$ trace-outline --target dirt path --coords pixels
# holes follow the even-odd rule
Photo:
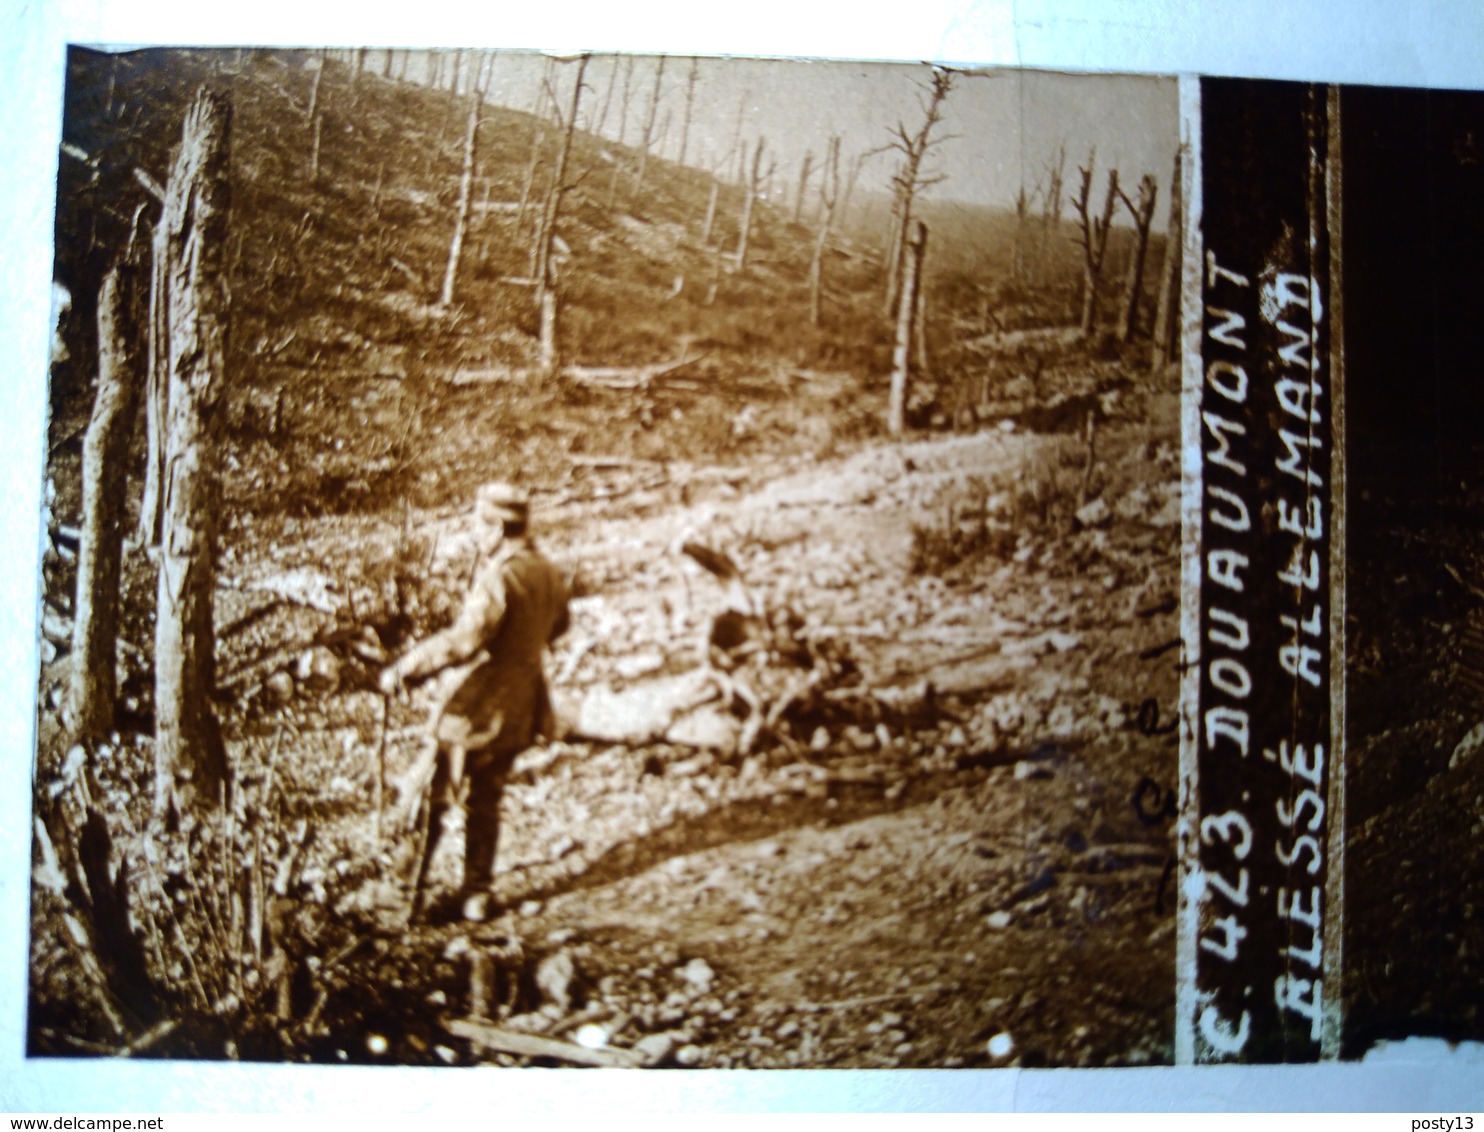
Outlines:
[[[379,838],[374,818],[382,754],[389,782],[415,759],[437,681],[385,711],[350,637],[410,577],[412,633],[446,623],[466,585],[474,550],[463,510],[242,520],[227,542],[217,603],[226,736],[246,797],[278,799],[265,834],[288,853],[276,871],[279,973],[256,985],[268,1026],[179,1031],[158,1054],[436,1063],[566,1061],[575,1049],[669,1066],[1104,1065],[1169,1061],[1173,1003],[1172,827],[1176,748],[1178,542],[1177,396],[1127,385],[1117,398],[971,434],[864,444],[839,455],[783,455],[769,448],[740,463],[626,460],[568,452],[571,474],[538,498],[545,546],[576,578],[573,625],[550,664],[570,718],[698,673],[711,620],[728,602],[723,586],[679,549],[690,540],[727,553],[762,606],[793,611],[789,634],[817,667],[807,672],[769,645],[731,673],[776,700],[796,677],[825,673],[808,704],[740,751],[741,722],[718,701],[639,742],[559,742],[523,755],[507,792],[496,888],[502,915],[485,925],[443,918],[408,928],[404,887],[413,842],[388,809]],[[148,732],[127,732],[99,755],[99,789],[134,807],[150,756]],[[452,893],[463,843],[456,828],[433,863],[432,892]],[[500,1029],[503,1050],[448,1031],[472,1015]],[[509,1034],[561,1044],[510,1053]],[[1091,438],[1079,421],[1095,410],[1101,421]]]
[[[951,511],[1027,523],[1015,500],[1033,476],[1081,469],[1078,438],[999,431],[864,449],[839,461],[754,478],[741,492],[719,479],[684,506],[649,508],[618,498],[578,528],[566,523],[549,542],[584,581],[572,632],[553,657],[566,697],[632,685],[699,664],[703,626],[724,600],[720,586],[676,550],[687,537],[729,550],[765,601],[795,606],[809,635],[846,642],[871,687],[936,687],[944,712],[917,729],[860,723],[820,728],[805,755],[774,746],[741,759],[684,746],[559,744],[525,758],[508,795],[497,886],[506,915],[492,924],[423,927],[375,945],[395,995],[346,996],[326,1038],[339,1056],[364,1057],[352,1033],[398,1023],[401,1059],[523,1061],[451,1039],[436,1022],[480,1006],[471,956],[494,949],[515,977],[499,1006],[482,1005],[505,1028],[569,1040],[585,1024],[585,1040],[641,1049],[667,1063],[708,1066],[1114,1064],[1169,1060],[1173,931],[1168,794],[1174,782],[1174,598],[1178,535],[1177,487],[1148,484],[1151,420],[1114,423],[1100,442],[1100,507],[1077,529],[1027,529],[947,570],[923,560],[924,531],[946,529]],[[449,837],[434,868],[435,886],[455,883],[459,838]],[[440,538],[452,561],[459,545],[457,517]],[[392,901],[384,886],[367,886],[365,902]]]

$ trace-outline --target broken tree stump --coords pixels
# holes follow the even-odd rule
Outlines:
[[[72,656],[66,716],[75,740],[90,744],[105,737],[114,727],[117,690],[116,654],[119,616],[122,530],[126,502],[124,489],[129,440],[143,385],[144,341],[141,332],[145,315],[142,259],[138,242],[133,240],[124,256],[105,278],[98,303],[98,389],[84,443],[82,463],[82,522],[74,619],[71,636]]]
[[[905,428],[908,377],[921,267],[927,236],[926,226],[918,220],[907,248],[908,254],[902,286],[902,298],[899,306],[890,390],[888,416],[888,431],[893,435],[900,435]]]
[[[229,160],[230,103],[225,96],[202,89],[191,106],[170,175],[157,246],[166,256],[160,272],[167,286],[162,305],[168,331],[163,455],[164,483],[156,633],[155,807],[162,811],[173,801],[180,808],[218,807],[227,777],[226,754],[210,700],[215,684],[213,605],[219,499],[217,468],[227,326],[226,240],[230,203]]]

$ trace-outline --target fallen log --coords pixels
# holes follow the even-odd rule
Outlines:
[[[703,360],[708,355],[704,353],[695,356],[656,365],[629,367],[599,367],[569,366],[563,370],[563,375],[583,384],[615,389],[647,388],[652,382],[671,376]]]
[[[468,1019],[443,1019],[440,1024],[450,1033],[490,1051],[529,1057],[547,1057],[578,1065],[605,1068],[639,1068],[648,1064],[649,1059],[637,1051],[611,1047],[592,1049],[574,1043],[508,1029]]]
[[[573,453],[568,455],[569,462],[577,466],[596,468],[659,468],[665,466],[661,461],[613,455],[594,455]]]

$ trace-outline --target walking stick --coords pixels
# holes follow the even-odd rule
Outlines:
[[[409,927],[420,914],[425,893],[426,880],[436,843],[432,837],[431,826],[431,794],[430,785],[425,785],[419,802],[415,827],[416,849],[414,877],[408,907],[407,920]]]
[[[386,753],[388,738],[390,703],[390,695],[384,692],[381,695],[381,708],[380,731],[377,753],[376,778],[374,795],[376,810],[374,829],[378,852],[384,841],[384,808],[386,769]]]

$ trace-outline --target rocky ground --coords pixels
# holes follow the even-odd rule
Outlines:
[[[507,794],[493,921],[407,923],[406,877],[414,838],[400,821],[393,782],[414,761],[436,685],[386,706],[370,687],[383,641],[335,628],[371,622],[396,646],[382,594],[422,574],[416,600],[397,600],[408,633],[446,620],[469,569],[469,519],[463,509],[258,521],[228,540],[219,600],[227,737],[242,780],[237,850],[261,897],[223,897],[215,922],[253,942],[224,962],[232,977],[177,960],[174,976],[199,983],[206,1020],[160,1019],[146,1043],[154,1054],[371,1061],[774,1066],[1116,1065],[1169,1061],[1173,1015],[1172,833],[1178,645],[1178,398],[1173,371],[1154,389],[1090,361],[1078,392],[1021,413],[986,411],[978,431],[709,464],[703,452],[668,462],[570,452],[571,475],[535,498],[548,550],[575,578],[574,622],[550,663],[566,718],[585,734],[523,755]],[[788,613],[778,634],[725,670],[748,690],[676,712],[672,692],[707,671],[706,630],[729,603],[727,588],[679,549],[688,542],[721,550],[734,561],[755,604]],[[35,1052],[116,1051],[73,985],[70,1008],[59,1007],[68,966],[45,927],[35,934]],[[148,737],[127,733],[100,754],[91,786],[133,813],[147,772]],[[187,869],[141,833],[118,854],[147,862],[194,893]],[[454,832],[433,863],[434,895],[450,892],[457,880],[462,838]],[[840,396],[828,377],[812,377],[799,397],[798,418]],[[55,924],[54,890],[38,884],[38,925]],[[53,796],[71,788],[66,766],[51,773]],[[49,704],[60,664],[43,673],[43,705]]]

